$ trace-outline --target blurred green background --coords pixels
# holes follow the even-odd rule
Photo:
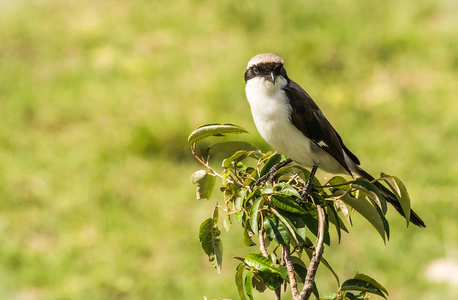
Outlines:
[[[0,298],[25,300],[44,299],[169,299],[238,298],[233,278],[237,262],[231,257],[258,250],[244,247],[236,226],[222,237],[225,248],[222,274],[218,275],[201,250],[197,234],[200,223],[210,215],[218,193],[209,201],[197,201],[189,177],[199,166],[190,154],[187,135],[204,123],[231,122],[247,128],[252,134],[238,137],[269,149],[257,133],[245,98],[243,75],[248,59],[261,52],[274,52],[284,58],[289,75],[310,93],[368,171],[377,176],[381,171],[399,176],[408,186],[415,209],[428,225],[427,229],[405,228],[404,220],[391,209],[388,216],[393,235],[386,246],[365,220],[356,218],[350,235],[345,235],[341,244],[326,249],[325,256],[343,280],[358,271],[373,276],[388,288],[392,299],[456,299],[458,292],[456,285],[428,280],[428,266],[437,259],[458,260],[457,200],[458,156],[458,2],[449,0],[367,1],[203,1],[114,1],[0,0]],[[318,276],[320,292],[326,295],[338,288],[327,270],[320,270]],[[257,299],[272,299],[271,293],[257,295]]]

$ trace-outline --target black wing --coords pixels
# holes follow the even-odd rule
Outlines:
[[[359,165],[360,163],[357,157],[352,153],[348,149],[344,144],[340,136],[332,126],[312,99],[298,84],[291,80],[285,88],[285,91],[290,101],[292,107],[291,120],[294,126],[302,132],[307,137],[313,141],[316,145],[330,154],[336,161],[340,163],[345,170],[351,175],[352,174],[344,158],[344,151],[350,158],[354,162]]]

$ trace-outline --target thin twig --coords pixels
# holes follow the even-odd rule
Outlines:
[[[292,177],[291,178],[287,183],[288,184],[290,184],[298,177],[299,173],[300,172],[297,173]]]
[[[192,152],[195,158],[203,165],[208,169],[216,176],[223,179],[224,177],[224,176],[220,174],[211,167],[208,162],[205,161],[204,158],[199,157],[195,152]],[[246,188],[250,188],[250,187],[236,181],[233,181],[227,178],[225,180],[229,183],[235,184],[241,187]]]
[[[324,250],[323,244],[324,238],[325,216],[324,209],[319,205],[317,205],[318,219],[319,223],[318,234],[318,240],[309,266],[307,272],[305,281],[304,286],[300,294],[300,299],[306,300],[310,298],[311,292],[312,294],[314,280],[316,273],[318,267]]]

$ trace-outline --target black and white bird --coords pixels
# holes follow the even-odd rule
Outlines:
[[[287,76],[283,61],[279,56],[269,53],[264,53],[254,56],[249,62],[245,73],[246,91],[247,99],[250,105],[254,121],[259,132],[266,142],[277,151],[290,159],[286,162],[293,160],[306,167],[312,168],[312,178],[318,167],[327,172],[335,174],[346,173],[372,181],[374,178],[360,167],[360,161],[344,144],[341,137],[326,118],[320,109],[307,92]],[[399,213],[404,216],[401,206],[394,194],[381,184],[376,182],[376,186],[381,190],[388,202],[392,204]],[[425,227],[424,221],[412,210],[410,216],[410,221],[420,227]]]

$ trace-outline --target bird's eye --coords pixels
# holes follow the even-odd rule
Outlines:
[[[259,70],[255,65],[252,69],[255,74],[258,74],[259,72]]]

